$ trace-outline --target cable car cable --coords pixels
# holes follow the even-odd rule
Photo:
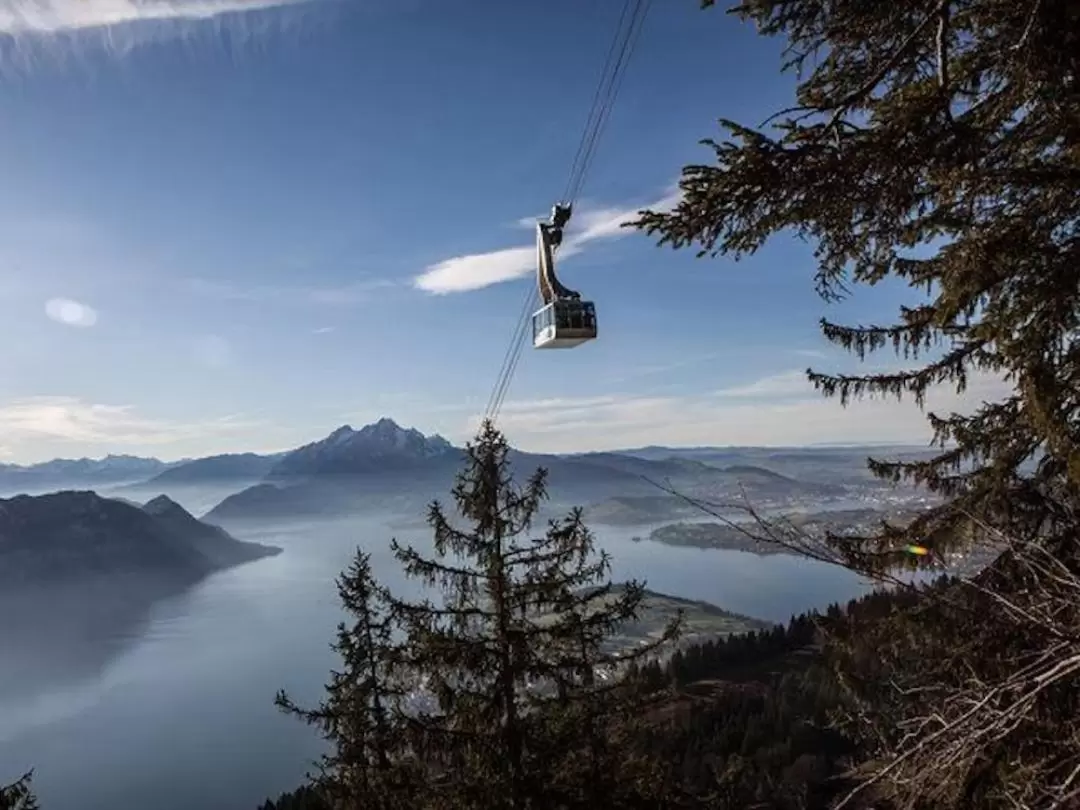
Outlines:
[[[580,192],[598,142],[621,84],[625,69],[641,31],[651,0],[626,0],[620,22],[605,67],[605,75],[616,45],[620,40],[619,34],[631,2],[635,2],[628,29],[622,38],[617,59],[608,76],[602,78],[597,92],[594,96],[594,113],[590,114],[578,151],[580,155],[576,160],[567,186],[571,191],[571,205]],[[535,308],[538,294],[534,287],[528,297],[529,303],[511,341],[508,368],[505,363],[492,395],[486,417],[493,422],[497,419],[520,359],[528,329],[529,310]],[[602,92],[606,85],[607,93]]]
[[[631,4],[631,0],[625,0],[616,30],[616,35],[612,38],[591,104],[589,116],[586,120],[585,133],[589,131],[590,125],[597,110],[605,83],[605,79],[611,67],[614,54],[619,41],[619,35]],[[562,200],[570,200],[570,194],[584,154],[587,138],[584,134],[580,141],[571,166],[570,173],[563,195]]]
[[[625,69],[641,32],[645,18],[650,6],[650,0],[637,0],[626,37],[623,41],[618,60],[613,70],[606,103],[603,109],[603,115],[597,122],[591,134],[587,153],[577,179],[568,196],[571,204],[575,202],[580,194],[597,145],[606,126],[625,77]]]
[[[635,0],[625,0],[615,32],[612,38],[590,106],[590,110],[572,162],[564,193],[564,199],[568,198],[571,191],[579,182],[588,145],[593,140],[590,136],[602,107],[604,87],[611,85],[608,79],[620,42],[620,35],[632,4]],[[537,304],[539,295],[535,286],[531,286],[526,294],[522,312],[518,320],[485,412],[486,417],[494,420],[500,408],[510,381],[510,369],[516,366],[516,361],[523,349],[527,334],[528,321]]]
[[[523,303],[522,314],[518,319],[517,327],[508,347],[504,360],[504,364],[490,397],[484,417],[494,421],[501,406],[521,353],[521,349],[527,336],[527,330],[530,314],[534,308],[535,290],[530,289],[526,295]]]
[[[599,141],[622,83],[626,68],[640,35],[651,0],[625,0],[616,31],[608,51],[600,81],[594,94],[592,106],[570,170],[563,201],[572,206],[582,189]],[[537,303],[539,295],[534,285],[526,297],[520,318],[504,357],[496,383],[489,398],[484,417],[494,423],[497,419],[519,362],[527,336],[530,317]],[[622,33],[629,10],[629,25]]]
[[[504,379],[511,364],[511,357],[521,339],[517,333],[522,331],[522,325],[531,312],[533,299],[535,295],[535,289],[531,288],[526,291],[523,302],[521,315],[519,315],[517,328],[507,347],[495,386],[492,390],[485,411],[485,418],[490,417],[494,409],[501,387],[500,383]]]

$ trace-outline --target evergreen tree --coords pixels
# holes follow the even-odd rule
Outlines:
[[[822,319],[824,337],[862,357],[890,347],[914,363],[905,371],[841,376],[807,371],[818,389],[845,402],[860,396],[908,396],[921,405],[928,390],[941,382],[961,390],[977,374],[1003,377],[1013,389],[970,414],[929,414],[940,452],[932,461],[871,461],[872,470],[882,478],[913,480],[949,497],[948,503],[913,522],[907,537],[941,551],[966,538],[972,517],[1001,527],[1020,540],[1042,533],[1075,538],[1073,517],[1080,498],[1080,249],[1080,6],[1070,0],[921,0],[905,3],[869,3],[858,0],[744,0],[731,11],[756,25],[762,35],[786,38],[785,68],[799,72],[796,103],[756,128],[722,118],[727,139],[706,141],[717,162],[683,169],[681,202],[670,212],[644,212],[635,224],[675,248],[696,244],[701,254],[740,256],[754,252],[773,236],[787,230],[815,244],[817,286],[826,299],[840,297],[853,287],[898,279],[927,294],[924,301],[901,309],[894,325],[845,325]],[[903,540],[887,530],[873,551],[892,552]],[[848,543],[853,561],[869,544]],[[860,564],[898,559],[862,554]]]
[[[545,496],[546,471],[538,470],[521,489],[512,482],[506,439],[488,422],[467,449],[467,463],[452,492],[461,517],[471,525],[465,529],[455,527],[437,502],[431,506],[428,517],[434,533],[433,557],[393,542],[393,549],[408,575],[442,591],[442,602],[392,600],[392,608],[406,630],[407,663],[415,683],[432,693],[438,705],[416,715],[417,750],[432,768],[426,788],[427,806],[487,809],[571,806],[598,799],[598,791],[605,790],[604,806],[617,806],[618,787],[631,789],[612,772],[622,763],[607,747],[616,722],[630,707],[634,690],[596,682],[600,668],[621,666],[674,637],[678,623],[668,627],[657,641],[621,657],[603,646],[623,623],[636,617],[644,591],[637,582],[615,590],[608,579],[608,555],[594,553],[594,542],[577,509],[561,521],[552,521],[543,537],[528,537],[533,518]]]
[[[315,790],[332,809],[349,810],[360,807],[373,810],[410,807],[410,758],[403,744],[403,699],[407,696],[394,669],[400,653],[393,640],[394,622],[386,609],[387,593],[373,578],[368,555],[358,550],[349,568],[336,581],[342,606],[353,619],[351,626],[339,623],[334,650],[342,656],[343,670],[334,672],[326,688],[327,696],[316,709],[300,709],[283,690],[274,699],[279,708],[319,728],[334,749],[320,761],[320,773],[314,781]],[[306,794],[299,798],[313,800]]]
[[[275,800],[266,799],[256,810],[331,810],[330,806],[321,792],[313,786],[305,785],[292,792],[282,794]]]
[[[843,404],[862,395],[908,397],[923,407],[928,390],[940,384],[962,392],[972,378],[1001,379],[1004,387],[971,414],[927,414],[939,452],[929,461],[870,460],[872,472],[889,481],[907,480],[944,496],[943,502],[904,527],[885,526],[873,537],[829,537],[847,566],[877,574],[897,564],[937,564],[943,554],[989,537],[1009,550],[973,582],[944,586],[867,624],[851,618],[833,622],[833,650],[872,756],[859,778],[881,788],[880,798],[904,807],[1070,806],[1080,799],[1080,344],[1080,8],[1069,0],[921,0],[897,4],[839,0],[744,0],[733,11],[765,35],[786,38],[785,68],[798,71],[796,103],[756,128],[722,119],[727,138],[707,141],[716,163],[684,168],[680,203],[669,212],[644,212],[635,224],[676,249],[695,244],[703,255],[746,256],[784,230],[816,244],[818,290],[829,300],[860,286],[898,279],[923,295],[888,325],[845,325],[822,319],[823,335],[862,359],[891,347],[911,365],[903,371],[846,375],[807,371],[811,383]],[[907,557],[901,549],[911,541],[931,548],[928,557]]]
[[[31,788],[32,770],[10,785],[0,787],[0,810],[38,810],[39,806]]]

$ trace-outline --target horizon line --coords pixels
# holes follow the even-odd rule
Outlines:
[[[737,445],[729,444],[707,445],[645,445],[603,449],[588,449],[556,452],[530,449],[511,444],[511,449],[519,452],[542,456],[569,457],[596,454],[618,454],[629,455],[646,451],[700,452],[715,451],[727,452],[761,450],[775,451],[852,450],[863,448],[885,448],[931,450],[929,445],[916,443],[875,441],[877,442],[823,442],[804,444],[777,444]],[[263,451],[245,450],[229,450],[197,456],[184,456],[177,458],[164,458],[160,456],[108,452],[101,456],[64,457],[58,456],[35,461],[21,462],[0,462],[0,469],[29,469],[57,462],[104,462],[111,458],[156,462],[177,466],[210,458],[244,455],[271,456],[287,454],[302,447],[325,440],[330,434],[321,438],[283,449]],[[451,443],[452,448],[462,449],[462,445]],[[424,434],[427,439],[441,434]]]

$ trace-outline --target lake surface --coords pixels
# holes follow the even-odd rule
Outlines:
[[[399,593],[417,593],[417,586],[403,580],[388,548],[386,520],[362,519],[262,531],[234,531],[235,536],[282,546],[284,554],[214,575],[189,592],[158,603],[149,619],[125,637],[113,639],[109,658],[81,675],[78,667],[40,684],[27,684],[18,698],[0,698],[0,781],[11,780],[32,766],[43,810],[253,810],[262,800],[299,785],[321,747],[316,731],[278,712],[271,703],[277,690],[284,687],[303,704],[316,702],[336,658],[329,648],[340,613],[333,581],[359,545],[370,551],[377,576]],[[731,611],[782,622],[795,613],[858,595],[869,587],[848,571],[787,556],[671,547],[629,540],[634,535],[646,536],[653,526],[624,529],[596,528],[598,545],[612,553],[613,579],[643,578],[651,590],[711,602]],[[430,536],[424,531],[395,531],[397,539],[430,549]]]

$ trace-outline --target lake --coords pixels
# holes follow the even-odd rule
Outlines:
[[[417,586],[404,582],[387,547],[390,533],[383,518],[262,530],[233,531],[237,537],[282,546],[284,554],[214,575],[190,591],[158,603],[149,619],[127,637],[113,639],[109,659],[85,672],[75,668],[43,683],[26,684],[19,698],[0,699],[0,780],[10,780],[34,766],[35,786],[44,810],[253,810],[264,799],[296,786],[321,750],[316,731],[274,709],[275,690],[285,687],[299,702],[316,702],[336,658],[328,647],[340,616],[333,580],[360,544],[371,552],[375,573],[398,593],[417,593]],[[612,553],[613,579],[640,578],[654,591],[708,601],[735,612],[783,622],[792,614],[858,595],[869,587],[848,571],[792,557],[670,547],[629,539],[654,527],[595,528],[599,546]],[[397,539],[430,548],[430,538],[424,531],[396,531]]]

